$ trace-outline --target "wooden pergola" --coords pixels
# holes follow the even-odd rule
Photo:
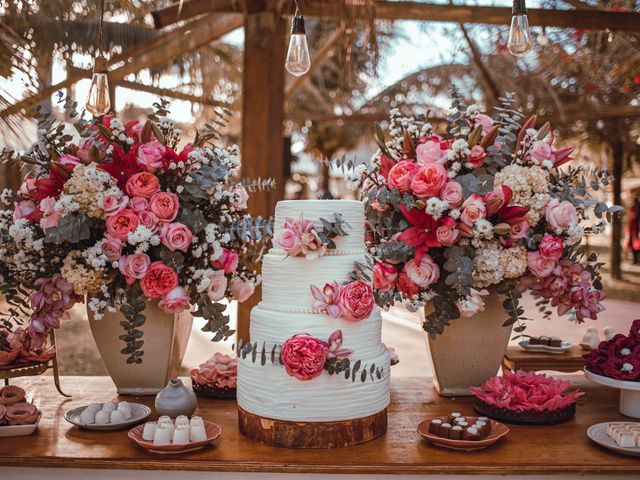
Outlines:
[[[278,0],[185,0],[153,13],[155,27],[164,32],[155,39],[114,56],[108,61],[110,84],[209,105],[216,105],[216,101],[206,95],[202,97],[139,84],[124,78],[145,69],[160,66],[208,44],[240,27],[244,28],[244,48],[242,102],[242,160],[243,176],[251,178],[274,178],[278,187],[270,192],[253,192],[250,205],[253,214],[267,216],[272,214],[276,203],[284,194],[284,162],[282,130],[285,118],[284,99],[306,82],[307,78],[286,78],[284,67],[286,48],[288,17],[294,13],[294,2]],[[453,22],[459,24],[510,24],[511,8],[436,4],[406,1],[396,2],[377,0],[372,4],[375,20],[416,20],[434,22]],[[635,32],[640,33],[640,12],[600,11],[578,0],[565,0],[576,9],[528,9],[530,23],[535,26]],[[328,0],[305,0],[303,4],[305,16],[339,19],[354,14],[363,7],[361,2],[339,2]],[[20,113],[56,92],[90,76],[91,71],[75,69],[69,73],[66,79],[0,111],[0,118]],[[340,32],[339,31],[312,53],[312,71],[325,62]],[[249,301],[239,306],[238,337],[248,340],[249,312],[253,305]],[[383,112],[356,112],[349,116],[322,117],[326,121],[337,120],[366,121],[379,119]],[[593,112],[598,115],[640,116],[640,108],[624,107],[615,112]],[[292,112],[292,118],[313,117],[313,112]],[[575,112],[565,115],[570,118],[585,113]],[[481,62],[475,62],[480,69]]]

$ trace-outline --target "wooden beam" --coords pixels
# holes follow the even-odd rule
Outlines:
[[[162,97],[170,98],[187,101],[198,104],[210,106],[223,106],[228,107],[228,103],[217,101],[210,97],[192,95],[168,88],[162,88],[131,81],[123,80],[115,85],[116,86],[149,93]]]
[[[246,3],[240,0],[203,0],[198,2],[188,1],[178,2],[169,6],[151,13],[154,21],[154,25],[156,29],[160,29],[176,23],[182,21],[188,20],[197,16],[214,12],[228,12],[247,13]]]
[[[462,23],[459,26],[463,34],[471,52],[473,60],[480,73],[482,79],[485,84],[486,90],[490,99],[491,103],[495,104],[501,93],[498,87],[490,73],[488,68],[484,63],[480,52],[475,43],[468,33],[468,31]]]
[[[243,76],[242,139],[241,157],[243,178],[272,178],[276,180],[277,189],[265,192],[253,192],[249,201],[249,209],[254,216],[268,217],[274,214],[276,202],[284,197],[283,125],[284,117],[284,73],[286,26],[285,20],[271,12],[249,13],[245,18],[245,42]],[[260,300],[261,292],[259,288],[251,299],[239,305],[238,312],[238,338],[247,341],[249,337],[249,322],[251,308]]]

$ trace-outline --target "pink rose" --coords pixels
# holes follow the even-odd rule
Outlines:
[[[126,181],[125,189],[130,197],[140,196],[145,198],[149,198],[160,190],[160,183],[158,177],[148,172],[141,172],[133,175]]]
[[[398,276],[398,271],[396,267],[383,262],[378,262],[374,265],[373,274],[373,281],[374,289],[384,292],[390,291],[394,289]]]
[[[459,237],[459,231],[456,227],[456,222],[450,217],[445,217],[438,226],[436,230],[436,237],[438,241],[441,245],[446,247],[451,246],[456,243]]]
[[[169,250],[174,251],[178,250],[186,253],[191,245],[193,238],[191,230],[185,225],[181,223],[176,222],[174,223],[167,223],[163,224],[160,233],[160,237],[162,244],[166,246]]]
[[[46,197],[40,201],[39,206],[43,214],[42,218],[40,221],[40,227],[44,230],[49,229],[47,228],[57,227],[60,219],[63,218],[61,214],[55,210],[56,199],[52,197]]]
[[[119,260],[123,246],[124,246],[123,241],[117,238],[107,235],[104,240],[102,244],[102,250],[108,260],[112,261]]]
[[[162,222],[171,222],[176,218],[179,208],[179,200],[176,194],[168,192],[158,192],[153,195],[150,200],[149,208],[158,218]]]
[[[419,167],[414,162],[408,161],[401,161],[392,167],[388,174],[387,185],[390,188],[396,188],[399,192],[404,193],[408,192],[411,186],[411,182],[416,172]]]
[[[508,205],[512,197],[512,190],[505,185],[503,185],[494,188],[491,192],[486,193],[483,197],[484,202],[486,206],[488,216],[491,216],[504,207]]]
[[[25,218],[32,214],[36,209],[36,204],[31,200],[22,200],[16,203],[15,208],[13,212],[13,218],[12,216],[14,222],[19,219]]]
[[[441,160],[443,157],[444,153],[439,142],[430,140],[426,142],[421,144],[416,147],[416,154],[418,161],[426,164],[431,163],[442,163]]]
[[[114,214],[119,212],[126,208],[128,203],[128,197],[124,195],[106,195],[101,197],[98,201],[98,207],[102,209],[107,217]]]
[[[470,153],[467,159],[468,162],[472,164],[474,168],[478,168],[483,165],[486,154],[482,146],[476,145],[471,148]]]
[[[212,266],[216,268],[224,270],[224,273],[229,274],[234,272],[237,270],[239,262],[239,257],[237,253],[231,250],[225,248],[217,259],[211,261]]]
[[[209,297],[212,301],[219,301],[225,298],[228,284],[228,280],[225,276],[224,271],[218,270],[209,275],[208,280],[207,293]]]
[[[255,290],[255,286],[253,282],[247,280],[243,280],[239,278],[233,278],[229,283],[229,288],[234,299],[240,302],[244,302],[253,294]]]
[[[341,318],[352,321],[359,321],[368,317],[373,310],[375,303],[372,289],[370,285],[361,281],[355,281],[340,287],[338,302],[342,309],[342,313]]]
[[[435,263],[430,255],[424,254],[418,266],[413,258],[406,263],[403,270],[411,281],[413,283],[419,287],[424,288],[428,287],[434,283],[439,279],[440,273],[439,266]]]
[[[158,305],[167,313],[179,313],[187,310],[190,306],[190,297],[186,290],[182,286],[178,286],[165,295]]]
[[[424,199],[430,197],[438,197],[448,180],[448,176],[445,168],[440,163],[429,163],[418,169],[418,170],[411,183],[411,191],[419,198]]]
[[[440,198],[448,203],[452,208],[458,208],[462,204],[463,200],[462,186],[456,181],[450,180],[445,185],[440,194]]]
[[[477,194],[473,194],[466,199],[462,205],[462,212],[460,218],[462,222],[471,227],[480,219],[484,219],[486,216],[486,207],[481,196]]]
[[[106,225],[107,233],[111,236],[124,241],[128,239],[128,234],[136,230],[139,224],[138,216],[131,209],[125,209],[109,217],[106,220]]]
[[[563,253],[563,242],[560,238],[553,236],[549,234],[545,234],[542,239],[539,246],[539,251],[540,255],[544,258],[555,262],[559,261],[562,257]]]
[[[277,239],[277,244],[290,256],[296,256],[302,252],[302,246],[300,242],[300,238],[298,232],[292,229],[288,228],[284,228],[281,232]]]
[[[489,132],[493,127],[494,122],[493,121],[489,116],[485,114],[480,113],[476,115],[475,120],[475,124],[478,125],[482,125],[483,131],[485,134]]]
[[[529,152],[532,159],[535,160],[538,164],[542,164],[545,161],[551,161],[554,156],[552,147],[546,142],[541,140],[538,140],[533,143]]]
[[[556,261],[547,259],[542,256],[539,252],[527,252],[527,265],[529,270],[536,276],[540,278],[546,277],[551,274],[556,265]]]
[[[144,197],[140,196],[135,196],[129,200],[128,207],[137,213],[139,213],[148,209],[148,199]]]
[[[141,253],[137,253],[126,256],[122,256],[119,260],[119,270],[125,277],[126,283],[131,286],[137,278],[139,280],[144,277],[148,270],[151,263],[150,258],[147,254]]]
[[[163,166],[163,156],[165,152],[165,147],[155,139],[150,141],[150,142],[140,145],[138,149],[136,158],[139,165],[145,167],[147,171],[151,172],[155,171]]]
[[[34,197],[37,190],[36,180],[33,176],[27,175],[24,181],[19,188],[18,193],[23,196],[30,197]]]
[[[249,198],[249,195],[245,188],[241,185],[237,184],[232,186],[229,190],[232,195],[230,204],[233,209],[238,210],[245,210],[247,207],[247,202]]]
[[[157,229],[159,224],[159,220],[157,216],[153,213],[149,211],[142,211],[138,213],[138,219],[140,224],[146,227],[155,232]]]
[[[145,275],[140,282],[143,292],[148,298],[159,298],[163,297],[177,286],[178,286],[178,277],[176,272],[161,261],[155,261],[149,267]]]
[[[560,233],[565,232],[569,227],[577,225],[578,221],[578,216],[574,205],[568,201],[561,201],[554,197],[546,206],[545,215],[546,220],[555,233]]]
[[[470,287],[470,294],[457,302],[456,301],[461,317],[471,317],[476,314],[485,310],[485,304],[482,298],[483,295],[488,295],[489,293],[486,289],[478,290]]]
[[[509,232],[509,237],[514,240],[522,239],[527,237],[529,230],[529,223],[524,219],[511,225]]]
[[[298,334],[291,337],[282,345],[281,356],[282,363],[284,364],[287,374],[298,379],[303,381],[310,380],[318,376],[322,373],[327,358],[328,344],[307,334]]]

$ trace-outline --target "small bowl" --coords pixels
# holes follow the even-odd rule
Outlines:
[[[504,424],[491,420],[491,431],[488,436],[480,440],[458,440],[445,438],[429,433],[429,429],[430,419],[420,423],[418,427],[418,433],[424,438],[436,445],[455,450],[466,451],[472,451],[484,449],[494,444],[509,432],[509,428]],[[448,420],[448,416],[439,417],[443,422]],[[473,417],[465,417],[468,418],[475,418]]]
[[[32,434],[35,432],[42,417],[42,413],[41,412],[35,423],[27,425],[12,425],[0,426],[0,438],[12,437],[23,436],[27,436]]]
[[[121,429],[134,425],[143,421],[151,415],[152,411],[148,406],[136,403],[130,403],[132,411],[132,417],[129,419],[123,422],[104,424],[85,424],[81,423],[80,418],[81,414],[87,406],[80,407],[67,411],[64,417],[66,421],[82,429],[98,431],[109,431]]]
[[[207,436],[206,440],[179,445],[168,445],[160,446],[154,445],[152,441],[145,441],[142,437],[144,425],[140,425],[135,427],[128,432],[129,438],[135,442],[139,446],[150,452],[160,454],[170,454],[183,453],[195,451],[202,449],[211,444],[221,435],[221,427],[215,423],[204,421],[205,429]]]
[[[575,415],[576,411],[576,402],[565,408],[553,410],[548,410],[540,412],[536,411],[529,411],[511,410],[504,408],[500,408],[489,404],[475,397],[473,401],[473,406],[476,411],[483,415],[503,422],[515,424],[530,425],[551,425],[567,421]]]

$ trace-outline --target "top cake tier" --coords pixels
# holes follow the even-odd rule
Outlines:
[[[332,250],[330,254],[338,255],[343,254],[358,254],[363,252],[364,248],[365,223],[364,212],[364,206],[362,202],[353,200],[288,200],[278,202],[276,206],[275,217],[274,239],[279,238],[286,218],[298,220],[302,214],[306,220],[312,220],[318,229],[322,228],[319,219],[322,218],[330,222],[335,222],[334,213],[340,213],[345,221],[350,225],[352,229],[346,228],[347,236],[337,236],[333,239],[336,245],[336,249]],[[270,253],[278,254],[282,252],[276,243]]]

